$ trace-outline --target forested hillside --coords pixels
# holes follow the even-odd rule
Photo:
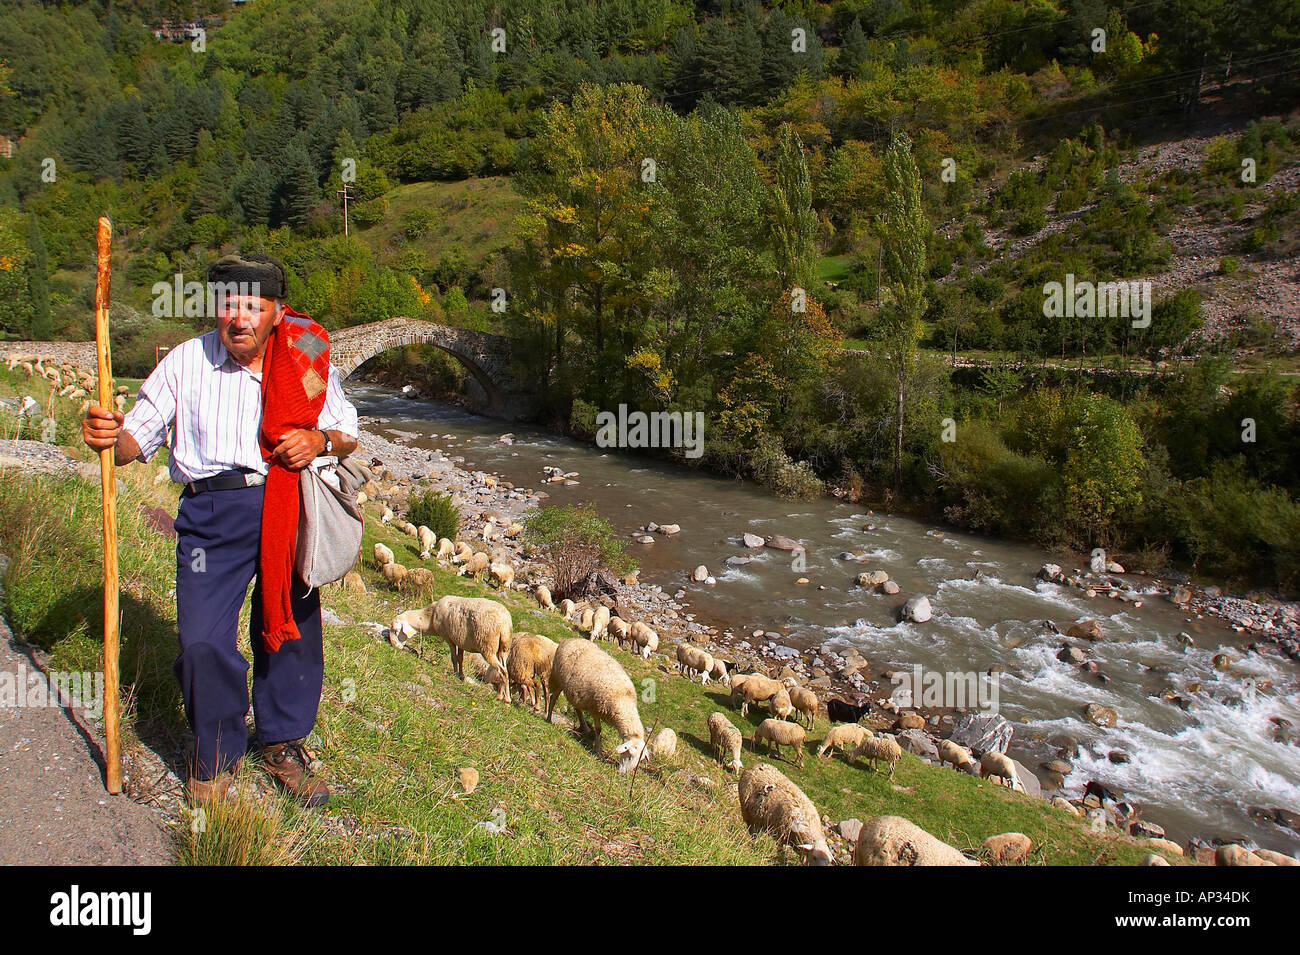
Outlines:
[[[4,3],[0,36],[0,128],[16,145],[0,166],[0,335],[17,339],[90,337],[94,216],[107,212],[115,225],[115,357],[124,373],[147,373],[155,346],[190,337],[203,321],[154,315],[153,283],[195,278],[223,250],[266,249],[290,267],[291,304],[334,328],[401,314],[506,333],[521,343],[519,375],[539,393],[546,422],[590,435],[597,411],[617,406],[707,412],[706,465],[800,496],[831,487],[856,498],[914,509],[967,527],[1082,548],[1104,546],[1230,578],[1293,589],[1300,556],[1300,424],[1294,380],[1298,295],[1300,10],[1292,0],[936,0],[689,4],[667,0],[396,0],[253,0],[234,9],[225,3]],[[1149,322],[1044,308],[1045,285],[1148,280],[1153,291]],[[207,16],[202,39],[168,42],[150,29]]]

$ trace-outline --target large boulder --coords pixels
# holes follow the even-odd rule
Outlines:
[[[1012,761],[1021,784],[1026,794],[1035,798],[1041,798],[1042,792],[1040,780],[1034,773],[1022,764],[1013,759]]]
[[[895,738],[897,742],[903,750],[919,757],[937,763],[939,759],[937,747],[934,741],[927,733],[920,729],[907,729],[897,734]]]
[[[959,745],[981,753],[992,752],[1005,753],[1014,733],[1014,727],[1003,717],[997,714],[988,714],[968,713],[961,717],[951,734],[950,738]]]
[[[743,535],[743,542],[746,547],[753,548],[760,548],[764,546],[764,540],[761,536],[746,532]]]
[[[1100,624],[1096,619],[1088,618],[1077,622],[1069,627],[1066,632],[1066,636],[1077,639],[1087,639],[1093,641],[1099,641],[1103,639],[1103,632]]]
[[[856,579],[856,583],[860,586],[869,586],[873,587],[881,585],[889,580],[889,574],[882,570],[876,570],[859,574]]]
[[[1060,566],[1052,563],[1045,563],[1040,569],[1036,575],[1038,579],[1054,583],[1064,583],[1066,578]]]
[[[968,858],[955,848],[941,841],[905,818],[897,816],[874,816],[863,823],[854,852],[854,864],[861,866],[973,866],[979,864]]]
[[[1117,713],[1113,708],[1095,703],[1090,703],[1084,709],[1084,718],[1098,727],[1107,728],[1113,728],[1117,722]]]
[[[781,535],[772,535],[766,539],[765,543],[767,547],[779,550],[788,551],[798,551],[804,549],[802,544],[795,540]]]
[[[924,594],[908,599],[902,609],[902,620],[922,623],[929,621],[932,616],[932,609],[928,599]]]

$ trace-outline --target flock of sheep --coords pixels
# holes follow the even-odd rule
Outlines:
[[[79,414],[84,416],[91,402],[88,396],[94,394],[97,386],[95,375],[66,362],[57,364],[53,356],[15,353],[9,355],[6,361],[7,370],[12,371],[20,367],[29,377],[48,379],[54,392],[61,398],[81,402]],[[114,400],[117,411],[124,411],[129,388],[120,385],[116,390]]]
[[[463,680],[468,662],[471,675],[496,688],[497,699],[509,703],[516,697],[551,721],[558,698],[563,694],[576,714],[580,733],[594,732],[596,749],[601,752],[601,723],[612,724],[620,740],[616,752],[620,773],[673,758],[678,735],[665,727],[648,740],[639,712],[637,690],[621,664],[597,644],[607,638],[646,659],[660,647],[657,633],[645,623],[625,621],[600,602],[553,601],[549,588],[540,584],[531,590],[541,609],[556,611],[582,635],[556,642],[542,635],[514,631],[511,614],[501,602],[488,598],[444,595],[429,606],[397,614],[391,623],[391,639],[398,647],[417,634],[439,637],[449,645],[454,672]],[[795,783],[770,764],[745,770],[742,760],[745,737],[722,711],[708,717],[709,742],[718,761],[737,775],[742,816],[752,832],[766,831],[794,848],[808,864],[829,864],[832,860],[816,807]],[[726,662],[691,644],[681,642],[675,649],[677,671],[687,679],[728,686],[731,703],[747,716],[750,706],[766,703],[771,714],[752,732],[751,747],[757,753],[760,743],[779,757],[782,747],[790,748],[801,767],[808,730],[814,727],[821,703],[813,690],[757,673],[730,673]],[[831,716],[847,716],[853,721],[831,726],[816,753],[820,758],[839,750],[853,762],[861,758],[877,770],[887,764],[891,780],[903,749],[891,736],[878,736],[857,722],[866,710],[834,699],[827,705]],[[488,554],[399,521],[394,525],[418,540],[421,559],[436,557],[472,577],[486,572],[497,587],[521,589],[504,548]],[[385,544],[375,543],[372,556],[386,579],[400,589],[431,587],[433,574],[421,567],[408,571]],[[980,759],[978,774],[1019,785],[1011,759],[990,752]],[[939,745],[942,761],[969,772],[975,771],[971,752],[946,739]]]

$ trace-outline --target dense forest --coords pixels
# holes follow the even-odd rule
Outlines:
[[[4,3],[0,39],[0,132],[16,144],[0,165],[0,336],[17,339],[90,338],[94,216],[107,212],[115,226],[115,358],[124,372],[147,372],[155,346],[189,338],[203,322],[153,314],[151,288],[237,247],[275,253],[290,269],[291,303],[333,329],[401,314],[504,333],[517,341],[518,375],[540,396],[543,421],[589,437],[598,411],[617,406],[706,412],[705,466],[757,479],[788,495],[842,494],[1044,544],[1132,553],[1151,570],[1170,560],[1222,578],[1293,590],[1300,582],[1300,418],[1291,344],[1246,307],[1225,328],[1205,326],[1206,282],[1159,286],[1145,327],[1124,316],[1048,315],[1042,289],[1071,275],[1094,282],[1146,279],[1170,267],[1174,226],[1233,230],[1234,251],[1216,264],[1225,278],[1296,267],[1300,214],[1296,190],[1267,185],[1300,161],[1300,6],[1292,0],[986,0],[684,3],[671,0],[335,0],[228,3]],[[1133,167],[1144,143],[1208,137],[1197,169]],[[205,34],[171,43],[151,29],[201,17]],[[430,357],[393,352],[390,364]]]

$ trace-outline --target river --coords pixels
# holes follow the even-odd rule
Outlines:
[[[642,579],[677,592],[700,619],[745,638],[755,629],[780,632],[779,643],[800,647],[855,648],[876,667],[983,673],[1001,665],[998,698],[1001,714],[1017,726],[1010,754],[1032,769],[1055,757],[1066,738],[1079,744],[1065,792],[1076,796],[1091,778],[1118,790],[1173,839],[1232,837],[1291,854],[1300,849],[1300,834],[1252,816],[1249,807],[1279,807],[1300,813],[1300,745],[1274,740],[1275,718],[1300,727],[1299,668],[1281,655],[1243,652],[1252,639],[1214,618],[1192,619],[1162,596],[1147,596],[1140,606],[1036,580],[1034,573],[1054,556],[1038,548],[963,533],[896,515],[875,514],[829,497],[811,502],[787,502],[753,485],[624,451],[608,452],[544,431],[480,417],[441,402],[405,400],[386,389],[350,382],[346,391],[362,414],[389,419],[377,429],[417,435],[409,444],[464,456],[466,467],[493,472],[521,487],[545,488],[552,503],[591,502],[624,538],[649,521],[680,524],[681,533],[627,546],[642,568]],[[1063,630],[1085,616],[1099,619],[1107,639],[1084,648],[1110,682],[1055,659],[1064,638],[1039,635],[1038,620],[1051,619]],[[791,536],[806,545],[806,566],[795,566],[791,554],[770,549],[747,550],[739,538],[745,532]],[[882,568],[901,586],[900,596],[880,596],[853,584],[858,572]],[[934,619],[924,624],[896,622],[897,606],[916,593],[930,597]],[[1087,702],[1113,707],[1120,718],[1114,729],[1099,728],[1081,718]],[[579,473],[576,486],[544,484],[547,465]],[[689,571],[701,563],[717,578],[714,586],[688,581]],[[1170,684],[1191,705],[1187,710],[1157,697]],[[1211,660],[1223,651],[1234,661],[1227,673],[1216,670]],[[867,551],[869,559],[860,563],[838,559],[846,551]],[[729,556],[755,557],[743,566],[727,566]],[[1129,763],[1111,762],[1111,751],[1128,753]],[[1186,648],[1174,638],[1182,630],[1195,644]],[[516,436],[510,446],[496,441],[507,430]],[[1251,681],[1270,681],[1271,688],[1254,692]],[[1151,581],[1128,576],[1139,591]]]

